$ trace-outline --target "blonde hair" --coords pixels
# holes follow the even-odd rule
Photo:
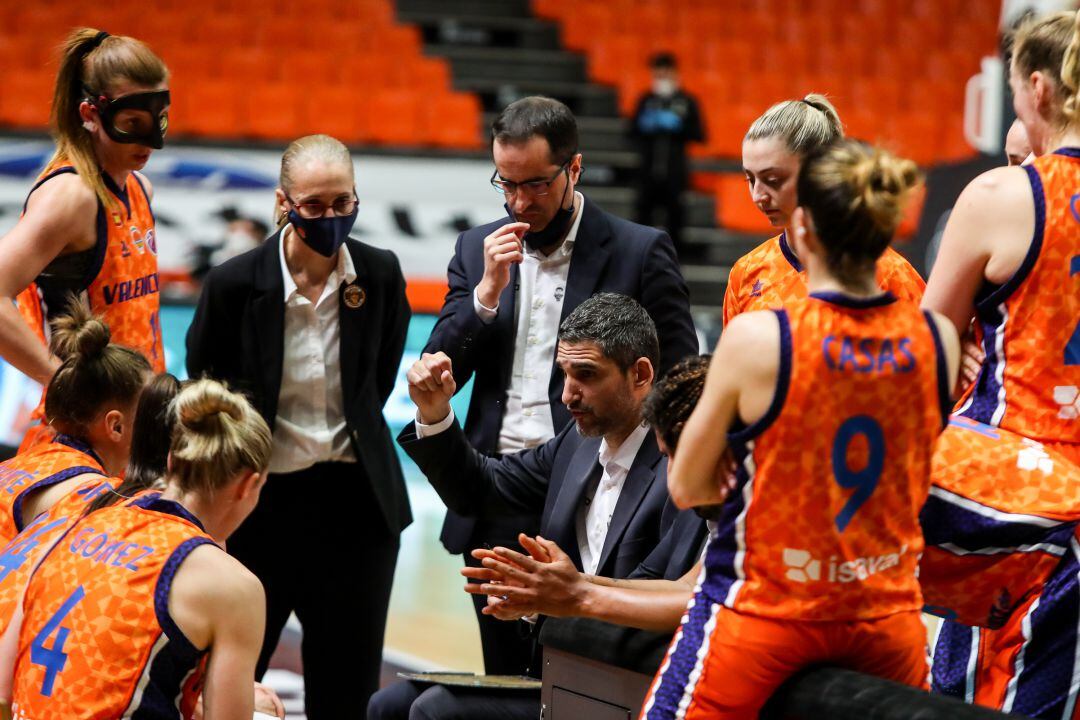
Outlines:
[[[1054,121],[1066,126],[1080,121],[1080,11],[1067,11],[1030,19],[1016,30],[1013,42],[1013,63],[1025,76],[1037,71],[1042,71],[1054,78],[1060,107],[1054,109],[1059,115]]]
[[[824,95],[812,93],[799,100],[786,100],[772,106],[753,122],[745,137],[746,141],[779,137],[791,153],[803,157],[813,153],[844,137],[843,126],[835,107]]]
[[[84,436],[89,426],[107,406],[127,407],[137,399],[152,369],[146,358],[135,350],[111,343],[110,330],[100,318],[93,315],[85,302],[71,297],[65,313],[51,322],[50,351],[63,362],[50,381],[45,396],[45,417],[47,422],[60,432],[76,436]]]
[[[909,195],[922,181],[921,172],[913,161],[894,156],[883,150],[845,139],[808,158],[801,168],[797,189],[800,205],[809,212],[815,231],[825,250],[827,267],[844,286],[856,285],[867,273],[873,274],[876,261],[887,248],[901,220]]]
[[[351,175],[353,171],[352,157],[348,149],[342,142],[331,136],[324,134],[315,134],[296,139],[288,145],[282,156],[279,180],[279,187],[288,194],[293,184],[293,171],[299,165],[313,161],[319,161],[328,165],[343,164],[348,167]],[[286,223],[286,212],[280,200],[276,203],[274,214],[276,224],[280,227]]]
[[[106,207],[117,208],[117,201],[107,190],[101,175],[91,136],[83,128],[79,108],[86,97],[88,89],[96,95],[108,95],[108,90],[119,80],[142,86],[156,86],[168,80],[168,71],[161,59],[139,40],[124,36],[109,36],[99,39],[101,31],[91,28],[78,28],[70,34],[61,47],[60,66],[56,80],[50,121],[57,148],[48,165],[48,170],[65,163],[72,164],[80,177]]]
[[[271,433],[265,421],[244,397],[229,390],[219,381],[201,379],[183,388],[173,402],[176,423],[170,448],[169,482],[175,482],[183,492],[195,491],[210,494],[223,487],[239,473],[246,470],[262,473],[268,467],[272,446]]]

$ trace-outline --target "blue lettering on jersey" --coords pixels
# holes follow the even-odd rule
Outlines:
[[[111,565],[113,567],[123,567],[131,571],[139,570],[138,562],[153,553],[153,548],[135,543],[120,541],[109,542],[108,533],[96,531],[92,528],[82,528],[75,535],[69,547],[70,551],[94,562]]]
[[[830,334],[823,339],[822,352],[828,369],[845,372],[868,373],[890,371],[894,373],[908,373],[916,367],[916,360],[911,350],[911,339],[906,337],[896,338],[862,338],[857,340],[849,336],[839,337]]]
[[[157,293],[159,289],[159,277],[156,272],[139,278],[113,283],[102,288],[105,305],[111,305],[115,303],[120,303],[147,295]]]
[[[6,490],[7,494],[14,494],[20,489],[32,483],[36,478],[35,474],[21,469],[6,467],[0,467],[0,489]]]

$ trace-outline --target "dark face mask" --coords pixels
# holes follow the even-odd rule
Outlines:
[[[113,100],[103,95],[96,95],[84,86],[84,91],[88,94],[87,101],[97,109],[106,135],[115,142],[126,144],[138,144],[160,150],[164,144],[164,137],[168,129],[168,108],[170,104],[170,94],[168,90],[134,93]]]
[[[544,229],[534,232],[530,230],[523,235],[522,240],[526,247],[533,250],[538,250],[553,245],[563,238],[570,226],[574,213],[573,202],[569,208],[563,207],[571,183],[567,182],[563,195],[560,200],[560,208]],[[504,203],[504,207],[511,219],[516,221],[515,215],[508,203]]]
[[[301,217],[294,209],[290,209],[288,216],[289,221],[305,243],[316,252],[326,257],[332,257],[346,240],[357,218],[358,207],[349,215],[308,219]]]

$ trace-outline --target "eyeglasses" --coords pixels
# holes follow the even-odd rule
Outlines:
[[[321,202],[296,203],[286,194],[286,199],[293,205],[300,217],[307,219],[315,219],[324,217],[328,209],[332,208],[336,216],[346,216],[352,214],[358,203],[358,199],[354,193],[353,198],[340,198],[331,205],[327,205]]]
[[[524,189],[534,196],[543,196],[548,194],[551,183],[555,181],[559,175],[568,169],[570,160],[566,160],[548,180],[536,180],[519,183],[499,178],[497,168],[493,173],[490,183],[497,191],[507,196],[515,195],[520,189]]]

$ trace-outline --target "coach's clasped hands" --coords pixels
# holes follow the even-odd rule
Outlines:
[[[443,351],[433,354],[425,353],[415,362],[406,374],[410,397],[418,409],[420,422],[427,424],[437,423],[446,418],[451,410],[450,401],[457,388],[452,372],[452,361]]]

